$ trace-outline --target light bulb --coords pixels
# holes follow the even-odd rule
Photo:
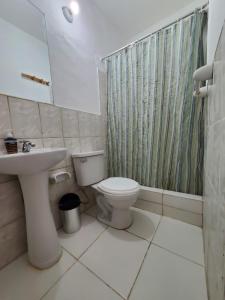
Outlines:
[[[78,2],[74,1],[73,0],[70,4],[70,8],[72,12],[74,15],[78,15],[80,10],[80,8]]]

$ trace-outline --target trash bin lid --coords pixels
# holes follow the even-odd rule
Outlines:
[[[75,208],[79,207],[81,202],[79,196],[73,193],[70,193],[65,195],[60,199],[59,204],[59,209],[63,211],[66,211],[71,210]]]

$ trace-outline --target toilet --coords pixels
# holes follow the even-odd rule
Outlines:
[[[101,222],[117,229],[125,229],[131,226],[132,222],[132,218],[130,208],[137,200],[140,188],[139,184],[132,179],[120,177],[113,177],[105,179],[104,151],[93,151],[95,152],[77,153],[72,154],[73,161],[78,184],[83,187],[87,186],[91,186],[96,190],[97,214],[97,219]]]

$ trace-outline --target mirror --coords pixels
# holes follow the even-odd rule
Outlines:
[[[10,96],[42,102],[53,103],[51,75],[47,40],[45,17],[43,13],[28,0],[0,0],[0,39],[1,43],[0,50],[0,94],[4,94]]]

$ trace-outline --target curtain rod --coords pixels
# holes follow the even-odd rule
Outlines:
[[[180,17],[174,21],[173,21],[157,30],[154,31],[145,35],[142,37],[126,45],[111,53],[106,56],[101,58],[101,62],[102,61],[119,52],[140,42],[141,41],[154,34],[159,31],[164,29],[174,24],[179,21],[192,15],[193,15],[196,10],[198,10],[202,12],[208,12],[208,2],[200,7],[196,8],[187,14],[183,15],[185,16]]]

